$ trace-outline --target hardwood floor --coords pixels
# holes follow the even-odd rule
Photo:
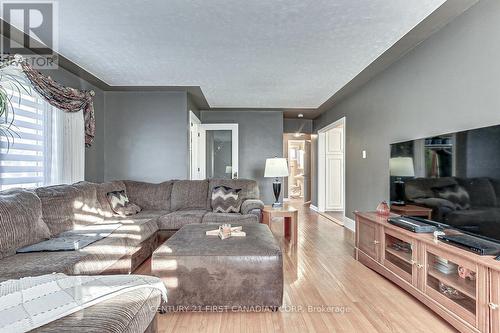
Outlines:
[[[273,231],[282,244],[284,255],[285,284],[284,289],[284,306],[279,312],[247,313],[170,313],[159,316],[159,332],[347,332],[442,332],[457,332],[438,316],[398,287],[353,259],[353,233],[299,204],[293,203],[299,210],[299,230],[298,245],[291,249],[283,239],[281,221],[273,221]],[[151,264],[147,261],[135,273],[148,275]]]

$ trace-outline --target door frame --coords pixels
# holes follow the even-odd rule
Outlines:
[[[206,130],[232,130],[232,170],[231,179],[238,179],[239,175],[239,169],[238,165],[239,159],[239,152],[238,148],[239,144],[238,137],[239,137],[238,130],[238,124],[232,123],[203,124],[203,122],[200,127],[200,161],[202,161],[200,164],[201,175],[202,179],[206,179]]]
[[[190,110],[189,115],[189,155],[190,153],[189,162],[189,180],[200,180],[205,178],[201,178],[201,163],[199,149],[200,151],[200,128],[201,122],[199,118]]]
[[[343,212],[345,217],[346,195],[346,186],[345,188],[346,170],[345,166],[346,164],[346,117],[343,117],[338,120],[318,130],[318,179],[317,188],[318,208],[319,212],[325,212],[326,210],[326,137],[326,132],[341,125],[343,126],[343,173],[342,178],[343,189],[342,193],[343,197]]]

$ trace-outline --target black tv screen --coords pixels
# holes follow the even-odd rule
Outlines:
[[[407,204],[413,204],[433,208],[432,219],[468,233],[474,234],[481,237],[500,242],[500,125],[441,135],[392,144],[391,149],[390,174],[391,203],[402,199]]]

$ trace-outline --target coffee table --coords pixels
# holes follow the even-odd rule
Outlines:
[[[242,224],[247,237],[233,237],[223,240],[216,236],[206,236],[205,231],[217,229],[220,224],[192,224],[184,226],[153,253],[151,263],[152,274],[162,279],[167,287],[167,302],[164,311],[201,311],[205,310],[226,311],[245,311],[256,307],[276,309],[282,305],[283,289],[283,261],[280,247],[267,225],[256,224]],[[232,226],[242,225],[236,223]]]
[[[289,241],[291,245],[297,244],[298,236],[298,210],[288,205],[283,205],[285,206],[279,207],[265,206],[263,210],[263,218],[262,222],[270,227],[271,227],[272,219],[275,217],[284,217],[284,234],[285,238]]]

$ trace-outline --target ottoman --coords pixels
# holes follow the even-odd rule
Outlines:
[[[282,305],[283,291],[283,265],[281,249],[267,225],[261,224],[248,224],[242,225],[247,237],[233,237],[223,240],[216,236],[206,236],[205,231],[217,229],[220,224],[191,224],[183,227],[153,253],[151,263],[152,274],[162,279],[167,287],[168,301],[164,307],[164,311],[260,311],[267,308],[275,310]]]

